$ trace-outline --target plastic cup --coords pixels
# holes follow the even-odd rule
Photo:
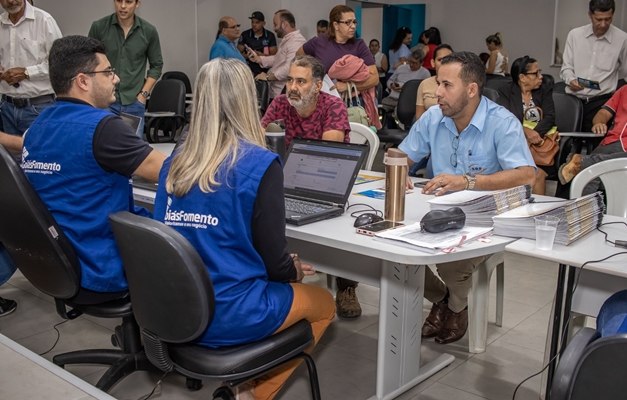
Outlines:
[[[536,235],[536,249],[541,250],[552,250],[556,234],[557,228],[560,218],[553,216],[543,215],[535,217]]]

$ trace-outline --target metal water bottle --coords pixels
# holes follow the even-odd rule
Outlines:
[[[386,176],[385,185],[385,200],[384,219],[397,222],[404,220],[405,206],[406,180],[408,172],[407,159],[407,155],[399,149],[393,148],[388,150],[384,158]]]

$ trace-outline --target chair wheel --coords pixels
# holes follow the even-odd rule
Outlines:
[[[221,386],[214,391],[213,396],[213,400],[235,400],[235,397],[232,392],[231,389],[225,386]]]
[[[187,388],[191,391],[197,391],[201,389],[203,385],[202,380],[191,378],[186,378],[186,384]]]

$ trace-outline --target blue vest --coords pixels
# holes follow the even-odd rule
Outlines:
[[[238,159],[233,168],[225,174],[225,168],[221,168],[218,175],[221,184],[215,192],[203,193],[197,185],[181,198],[167,194],[165,181],[170,169],[172,157],[166,160],[160,173],[159,186],[155,201],[155,218],[178,231],[194,246],[207,266],[215,290],[216,306],[213,322],[198,340],[199,344],[210,347],[229,346],[258,340],[271,335],[282,325],[290,310],[293,299],[293,290],[289,284],[269,281],[264,262],[253,246],[251,226],[254,205],[260,182],[271,162],[278,158],[276,154],[257,146],[242,142],[238,155]]]
[[[116,292],[128,289],[121,260],[108,219],[109,214],[124,210],[134,212],[132,189],[127,178],[119,174],[104,171],[95,160],[92,149],[93,135],[98,124],[111,113],[88,105],[59,100],[56,105],[46,108],[34,121],[24,138],[22,168],[35,189],[71,242],[81,263],[81,287],[98,292]]]

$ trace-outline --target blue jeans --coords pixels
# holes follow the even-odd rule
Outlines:
[[[122,112],[136,116],[142,119],[139,126],[138,132],[138,136],[143,139],[144,127],[144,120],[146,105],[137,100],[136,102],[128,105],[123,105],[120,103],[116,102],[110,105],[109,110],[110,111],[118,116]]]
[[[55,104],[54,100],[51,101],[21,108],[5,101],[0,104],[0,114],[2,121],[3,128],[5,133],[22,136],[39,114],[46,108]]]
[[[13,261],[6,250],[3,244],[0,241],[0,285],[4,284],[9,280],[16,270],[17,268]]]
[[[623,290],[618,292],[611,296],[605,301],[600,310],[597,319],[597,330],[601,333],[602,337],[623,333],[627,333],[627,290]]]

